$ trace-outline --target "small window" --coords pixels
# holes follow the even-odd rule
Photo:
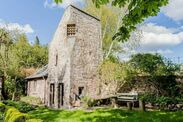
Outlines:
[[[74,24],[68,24],[67,27],[67,36],[74,36],[76,33],[76,25]]]
[[[56,61],[55,62],[55,66],[59,65],[58,64],[58,54],[57,54],[55,59]]]
[[[78,90],[78,94],[81,98],[83,95],[84,87],[79,87]]]

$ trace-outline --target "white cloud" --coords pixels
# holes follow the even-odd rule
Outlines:
[[[164,55],[169,54],[173,54],[173,51],[169,49],[161,50],[163,49],[159,49],[155,51],[150,51],[147,53],[154,53],[152,54],[157,53]]]
[[[169,28],[162,26],[157,25],[153,23],[148,23],[147,25],[143,25],[143,26],[139,28],[143,31],[142,32],[143,35],[140,43],[142,47],[151,48],[151,49],[156,48],[161,48],[173,46],[177,45],[183,42],[183,31],[179,30],[180,29]]]
[[[183,0],[170,0],[168,5],[167,6],[162,8],[162,12],[167,16],[171,18],[176,21],[178,21],[183,20]]]
[[[18,23],[6,23],[2,20],[0,20],[0,28],[4,28],[10,31],[18,30],[19,31],[23,33],[27,33],[26,34],[30,33],[34,33],[34,31],[30,25],[28,24],[22,25]]]
[[[65,8],[69,5],[72,4],[73,5],[77,5],[83,3],[83,0],[63,0],[63,2],[62,3],[57,5],[54,1],[55,0],[45,0],[44,5],[45,8],[48,8],[46,7],[51,8],[60,7],[61,8]]]

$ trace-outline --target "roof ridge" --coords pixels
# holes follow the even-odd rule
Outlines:
[[[98,21],[100,21],[100,19],[86,12],[75,6],[71,4],[66,8],[68,8],[70,6],[71,7],[78,10],[79,11],[95,19]]]

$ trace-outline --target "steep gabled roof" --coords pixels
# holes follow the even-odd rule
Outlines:
[[[28,77],[26,77],[26,80],[32,79],[39,78],[47,77],[48,75],[48,65],[47,65],[43,67],[42,68],[32,75]]]
[[[89,16],[97,20],[98,21],[99,21],[101,20],[96,17],[80,9],[72,5],[67,6],[69,7],[70,6],[75,9],[76,9],[81,12],[88,16]]]

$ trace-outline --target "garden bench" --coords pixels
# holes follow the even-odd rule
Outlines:
[[[136,92],[133,92],[129,93],[117,93],[117,101],[122,101],[127,102],[128,109],[131,110],[132,110],[132,103],[134,106],[134,102],[135,102],[139,101],[138,97],[138,93]]]
[[[134,92],[132,93],[117,93],[117,100],[120,101],[133,102],[138,101],[138,93]]]

